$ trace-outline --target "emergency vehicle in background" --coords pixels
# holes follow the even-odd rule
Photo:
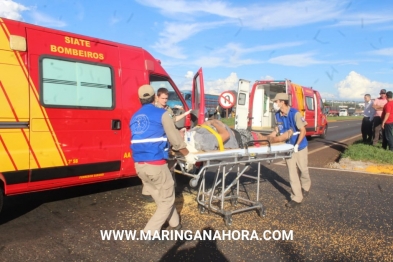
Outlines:
[[[128,127],[132,114],[141,107],[136,90],[143,84],[151,84],[156,90],[161,87],[165,87],[176,94],[184,109],[188,111],[188,106],[177,87],[157,59],[142,48],[46,28],[8,19],[0,18],[0,211],[3,203],[4,195],[9,195],[97,182],[132,176],[136,176],[130,150],[130,132]],[[176,123],[178,128],[189,127],[203,122],[205,113],[197,108],[204,105],[204,101],[199,101],[199,97],[203,96],[203,77],[201,68],[194,78],[193,88],[202,88],[194,91],[196,98],[192,101],[193,115]]]
[[[299,111],[307,122],[306,131],[306,136],[317,136],[326,137],[328,126],[326,114],[320,93],[316,90],[293,83],[289,80],[276,81],[274,80],[264,80],[255,82],[250,91],[250,81],[240,79],[238,87],[238,95],[236,109],[235,128],[246,128],[264,133],[270,133],[273,129],[275,125],[275,117],[272,100],[277,93],[287,93],[289,97],[289,105]]]
[[[340,110],[339,111],[339,116],[347,116],[349,115],[348,110],[348,106],[339,106]]]

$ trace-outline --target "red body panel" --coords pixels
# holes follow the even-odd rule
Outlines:
[[[14,123],[28,122],[28,127],[11,129],[0,129],[0,137],[5,141],[0,148],[1,156],[7,156],[8,169],[4,170],[0,166],[0,178],[3,182],[4,190],[6,195],[67,186],[91,183],[136,175],[131,155],[129,123],[133,113],[141,107],[137,93],[138,87],[149,82],[150,75],[161,76],[171,83],[177,93],[181,94],[160,63],[145,50],[141,48],[51,29],[6,19],[0,19],[0,31],[4,36],[2,42],[10,41],[10,35],[26,38],[27,51],[6,50],[7,43],[0,45],[0,55],[9,54],[15,57],[4,62],[0,61],[0,65],[25,81],[16,82],[18,90],[23,95],[17,100],[7,93],[10,88],[4,72],[0,73],[0,84],[4,86],[0,94],[5,100],[10,96],[6,109],[9,115],[0,115],[0,122],[5,121]],[[42,58],[52,58],[68,61],[104,66],[110,68],[113,86],[110,88],[113,96],[113,107],[103,109],[69,108],[43,105],[42,97]],[[25,137],[20,146],[25,151],[17,150],[13,151],[10,147],[13,137]],[[184,99],[180,96],[184,109],[188,109]],[[114,123],[120,123],[120,129],[113,128]],[[11,136],[8,132],[15,133]]]

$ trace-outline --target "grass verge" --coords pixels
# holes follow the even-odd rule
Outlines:
[[[234,126],[235,124],[235,118],[221,118],[220,120],[225,124],[229,126]]]
[[[374,146],[363,144],[362,140],[358,140],[351,145],[346,149],[342,155],[343,158],[347,157],[353,160],[358,161],[367,161],[375,163],[388,164],[393,164],[393,151],[384,150],[380,142],[377,146]]]
[[[362,120],[363,118],[363,116],[340,116],[342,117],[338,116],[336,117],[328,116],[327,118],[329,123],[329,121],[336,121],[353,120]]]

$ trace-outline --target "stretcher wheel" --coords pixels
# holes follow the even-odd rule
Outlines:
[[[257,208],[257,212],[260,217],[265,217],[266,215],[266,209],[262,207],[261,206],[258,210]]]
[[[194,188],[198,186],[199,178],[193,178],[189,181],[189,185]]]
[[[256,210],[259,216],[261,217],[265,217],[266,213],[266,209],[263,207],[262,203],[258,202],[254,205],[256,208]]]
[[[205,213],[206,209],[204,206],[200,205],[198,205],[198,209],[200,214],[201,214]]]
[[[230,215],[225,215],[224,219],[226,226],[231,226],[232,224],[232,216]]]

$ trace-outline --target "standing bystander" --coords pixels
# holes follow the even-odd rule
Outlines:
[[[164,109],[154,106],[154,90],[152,86],[148,85],[142,85],[138,90],[138,95],[142,106],[132,117],[130,123],[132,156],[138,176],[142,181],[144,190],[152,196],[157,206],[157,209],[144,228],[144,232],[152,237],[159,233],[163,224],[168,220],[169,228],[177,230],[181,228],[180,220],[174,204],[175,200],[174,185],[174,181],[167,164],[169,146],[168,139],[174,151],[177,150],[185,156],[187,163],[192,164],[196,163],[196,157],[186,149],[186,145],[168,113]]]
[[[381,89],[380,93],[380,97],[374,100],[373,104],[373,108],[377,111],[376,112],[373,119],[373,138],[372,145],[374,145],[375,146],[378,142],[380,137],[381,125],[382,121],[381,116],[384,105],[387,103],[386,96],[386,91],[385,89]]]
[[[393,152],[393,102],[392,95],[393,95],[391,91],[386,92],[387,101],[388,101],[385,105],[383,109],[382,118],[382,124],[381,124],[383,131],[383,140],[382,147],[387,150],[387,146],[389,146],[389,150]]]
[[[291,195],[291,200],[286,205],[286,207],[293,208],[297,206],[302,202],[303,198],[308,196],[311,185],[311,180],[309,175],[308,162],[308,142],[305,136],[306,132],[305,127],[307,123],[299,111],[289,106],[289,98],[287,93],[278,93],[273,100],[273,106],[275,110],[276,126],[275,131],[273,131],[271,135],[276,136],[277,134],[281,135],[287,131],[292,130],[293,134],[286,143],[294,145],[294,151],[291,159],[286,159],[289,175],[289,180],[291,187],[292,194]],[[298,172],[298,168],[300,172],[300,176]]]
[[[156,103],[154,104],[158,107],[163,108],[168,111],[169,114],[175,123],[176,122],[180,120],[189,114],[190,114],[191,110],[189,110],[185,112],[180,115],[175,116],[173,110],[167,105],[169,94],[169,93],[168,89],[162,87],[157,90],[156,99]]]
[[[363,141],[363,143],[370,144],[371,144],[372,140],[372,122],[375,114],[375,110],[373,107],[373,102],[369,93],[364,96],[365,105],[364,107],[364,111],[363,115],[364,115],[361,126],[361,130]]]

